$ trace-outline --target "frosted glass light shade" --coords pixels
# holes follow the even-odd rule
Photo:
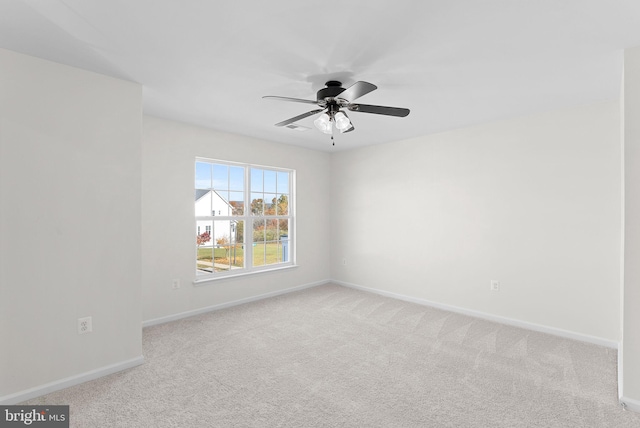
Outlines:
[[[325,113],[324,112],[321,116],[314,121],[315,126],[321,131],[327,134],[331,134],[331,122],[329,116]]]
[[[335,118],[336,128],[342,132],[349,128],[352,125],[346,115],[342,112],[339,112],[335,114]]]

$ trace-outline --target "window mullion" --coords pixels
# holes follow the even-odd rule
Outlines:
[[[250,271],[253,269],[253,248],[252,244],[253,238],[253,222],[251,218],[251,168],[245,165],[244,169],[245,177],[244,200],[245,210],[244,208],[245,224],[244,240],[245,254],[245,268]]]

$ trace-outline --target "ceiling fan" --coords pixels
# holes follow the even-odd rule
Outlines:
[[[321,108],[310,111],[275,124],[275,126],[281,127],[285,126],[294,129],[309,129],[293,123],[307,117],[322,113],[313,123],[318,129],[327,134],[333,134],[333,127],[344,133],[349,132],[355,129],[345,110],[354,112],[369,113],[391,116],[404,117],[410,113],[410,109],[356,103],[353,101],[378,88],[369,82],[359,81],[347,88],[343,88],[341,82],[332,80],[325,83],[326,87],[319,90],[315,101],[288,97],[274,96],[264,96],[265,99],[270,99],[303,103],[316,105]]]

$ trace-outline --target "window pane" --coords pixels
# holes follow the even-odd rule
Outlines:
[[[228,245],[231,241],[231,220],[214,220],[213,243],[215,245]]]
[[[213,263],[214,271],[226,271],[230,269],[229,249],[229,245],[231,242],[231,222],[228,220],[215,220],[214,222],[213,251]]]
[[[264,233],[265,235],[265,220],[261,219],[259,220],[254,220],[253,223],[253,242],[264,242],[265,238]]]
[[[279,215],[288,215],[289,211],[288,208],[288,195],[284,194],[282,194],[278,197],[277,204],[277,210],[276,214]]]
[[[230,196],[229,202],[231,206],[231,215],[240,216],[244,215],[244,194],[241,192],[229,192],[229,198]]]
[[[210,216],[211,214],[212,208],[211,204],[212,200],[212,191],[208,190],[200,189],[195,189],[195,216]]]
[[[265,221],[265,240],[268,241],[275,241],[279,239],[278,226],[278,220],[274,219],[270,219]]]
[[[244,250],[242,244],[233,244],[228,246],[224,246],[228,260],[228,263],[231,270],[236,269],[244,268]],[[225,267],[227,261],[225,259]]]
[[[277,192],[280,193],[289,193],[289,173],[287,172],[278,172],[277,175]]]
[[[278,225],[278,232],[281,240],[282,239],[288,239],[289,231],[289,220],[287,219],[279,219],[281,220],[277,220],[279,224]]]
[[[290,252],[290,241],[288,235],[288,220],[280,220],[280,233],[281,237],[280,240],[282,252],[282,262],[288,262],[290,259],[289,250]],[[283,224],[284,222],[284,227],[287,229],[283,229]]]
[[[228,202],[229,198],[229,192],[225,191],[217,191],[212,193],[212,215],[217,216],[226,216],[230,215],[229,210],[230,206]]]
[[[229,186],[229,167],[225,165],[213,164],[213,188],[215,189],[228,190]]]
[[[240,167],[230,167],[229,174],[229,190],[242,191],[244,190],[244,168]]]
[[[231,223],[231,234],[232,238],[231,240],[231,244],[238,244],[242,245],[244,242],[244,226],[245,222],[241,220],[238,221],[234,219]]]
[[[252,215],[258,216],[263,214],[264,206],[263,198],[263,194],[261,193],[252,193],[251,196],[251,211]]]
[[[264,246],[265,258],[265,265],[275,264],[280,262],[280,257],[278,253],[278,241],[267,241]]]
[[[274,171],[264,170],[264,192],[275,193],[277,192],[276,185],[276,172]]]
[[[281,259],[281,256],[279,252],[279,242],[278,220],[274,219],[265,220],[265,264],[269,265],[272,264],[279,263]]]
[[[277,199],[275,194],[264,194],[264,215],[275,215],[276,213],[276,209]]]
[[[263,177],[262,170],[253,168],[251,170],[251,191],[254,192],[262,192],[263,190]]]
[[[213,268],[212,257],[212,238],[211,234],[212,230],[212,222],[210,221],[198,220],[196,227],[197,263],[197,273],[211,273]]]
[[[195,189],[207,189],[211,188],[212,184],[212,165],[207,163],[200,162],[196,162],[195,185]]]
[[[253,266],[261,266],[265,265],[265,247],[264,242],[253,243]]]
[[[226,271],[230,270],[229,261],[227,253],[227,248],[224,246],[215,246],[213,250],[214,254],[214,261],[213,266],[214,272]]]
[[[254,220],[253,225],[253,266],[261,266],[265,264],[265,220]]]
[[[240,268],[244,268],[244,248],[243,241],[244,221],[215,220],[214,223],[214,231],[213,244],[209,251],[210,257],[213,256],[212,266],[214,272],[222,272]]]

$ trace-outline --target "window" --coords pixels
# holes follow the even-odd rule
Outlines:
[[[260,271],[293,265],[294,230],[293,195],[295,171],[285,169],[225,162],[198,158],[195,164],[196,279],[199,280]]]

